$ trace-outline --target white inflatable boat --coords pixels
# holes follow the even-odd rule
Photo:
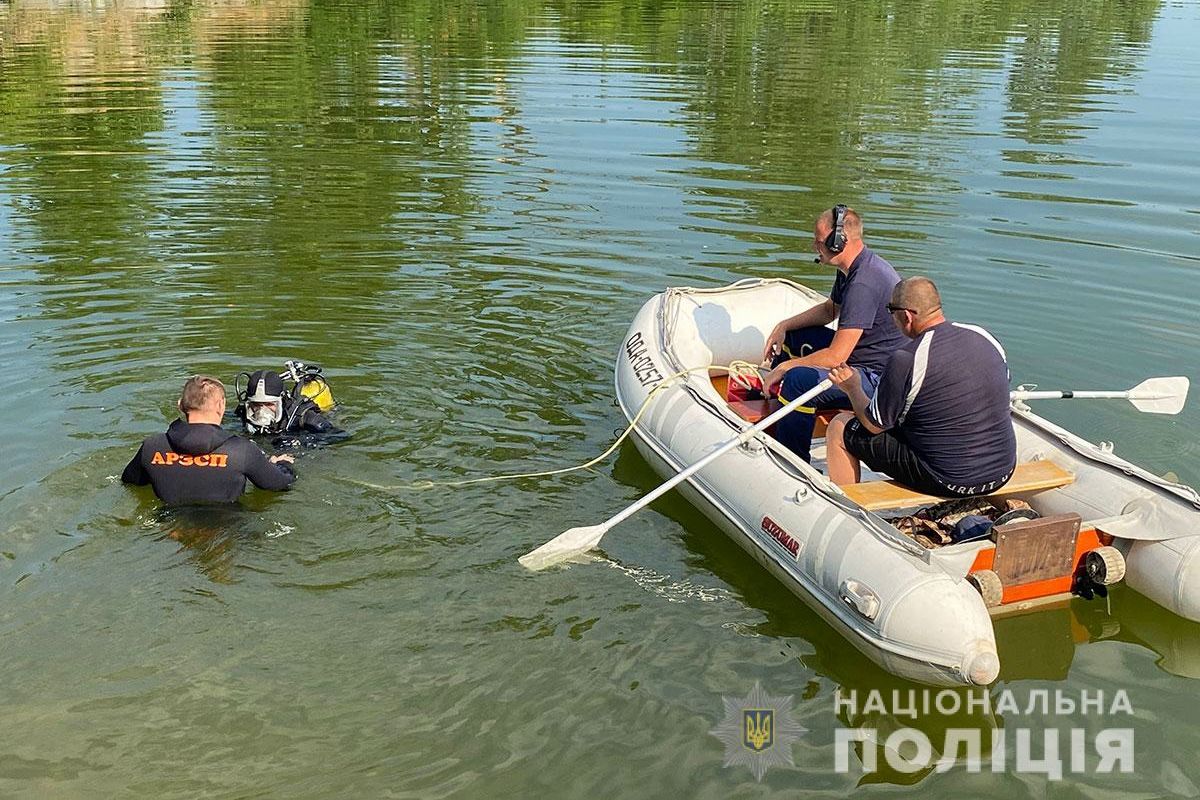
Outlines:
[[[1002,494],[1027,501],[1044,518],[995,528],[993,539],[927,549],[883,518],[937,502],[867,472],[861,484],[841,489],[821,474],[823,448],[815,447],[812,467],[764,433],[756,435],[680,484],[681,493],[870,659],[894,674],[930,684],[990,684],[1000,671],[991,615],[1069,596],[1071,590],[1091,594],[1120,579],[1155,602],[1186,619],[1200,620],[1200,496],[1194,489],[1159,478],[1042,419],[1017,400],[1012,406],[1020,466]],[[636,316],[617,356],[616,393],[625,415],[632,421],[653,389],[664,382],[633,430],[639,451],[664,478],[682,471],[750,427],[756,417],[726,400],[715,365],[757,360],[772,324],[825,300],[824,295],[786,280],[747,280],[719,289],[671,289],[649,300]]]

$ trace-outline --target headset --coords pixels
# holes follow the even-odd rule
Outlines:
[[[844,228],[847,209],[847,205],[838,203],[832,209],[833,228],[823,242],[826,249],[835,254],[842,252],[847,242]]]

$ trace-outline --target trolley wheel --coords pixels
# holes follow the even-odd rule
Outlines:
[[[967,575],[967,579],[979,592],[987,607],[994,607],[1001,604],[1003,590],[1003,586],[1000,578],[994,570],[981,570]]]
[[[1087,552],[1084,559],[1084,569],[1089,581],[1098,586],[1107,586],[1117,583],[1124,577],[1126,570],[1125,560],[1119,550],[1110,546],[1103,546]]]

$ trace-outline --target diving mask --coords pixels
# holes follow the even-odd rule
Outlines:
[[[258,431],[268,431],[281,420],[283,415],[282,402],[280,397],[273,400],[263,401],[247,401],[245,416],[247,426]]]

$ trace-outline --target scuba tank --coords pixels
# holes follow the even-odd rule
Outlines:
[[[322,412],[327,412],[333,409],[335,404],[329,384],[321,377],[312,377],[300,383],[302,397],[311,398]]]
[[[284,377],[290,378],[295,384],[292,390],[293,398],[297,400],[305,398],[313,401],[320,411],[324,413],[333,409],[336,404],[333,397],[330,385],[322,375],[322,368],[317,365],[306,365],[302,362],[288,360],[285,364]]]

